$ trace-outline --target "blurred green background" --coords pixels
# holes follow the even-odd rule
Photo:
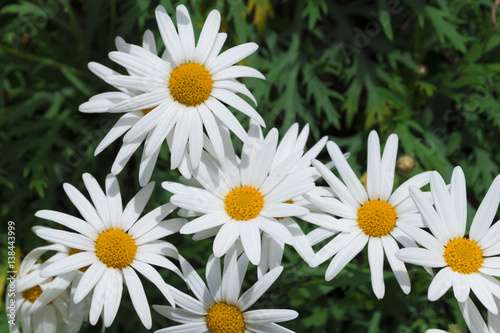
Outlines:
[[[492,1],[480,0],[347,0],[337,1],[315,0],[195,0],[191,1],[159,1],[172,16],[178,4],[185,3],[191,14],[197,35],[209,11],[216,8],[223,16],[222,30],[229,33],[225,48],[245,42],[256,42],[261,48],[244,62],[262,72],[268,80],[243,79],[259,103],[258,109],[269,127],[278,127],[282,135],[294,121],[311,126],[310,145],[326,134],[352,155],[349,161],[361,178],[366,168],[366,140],[370,129],[377,129],[384,142],[390,133],[397,133],[400,139],[400,154],[412,155],[416,165],[413,171],[397,170],[397,185],[422,170],[438,170],[448,181],[454,166],[461,165],[466,175],[470,218],[499,170],[500,156],[500,31],[491,18]],[[67,181],[84,191],[81,175],[88,171],[103,183],[120,146],[119,140],[94,159],[93,150],[120,115],[110,114],[81,114],[77,107],[94,94],[113,90],[87,69],[87,62],[94,61],[124,72],[107,58],[108,52],[115,50],[114,37],[120,36],[130,43],[141,44],[143,31],[151,28],[163,50],[154,16],[156,2],[131,0],[117,1],[70,1],[62,0],[6,1],[1,3],[0,17],[0,223],[15,220],[18,251],[23,254],[44,243],[29,230],[33,225],[52,225],[33,216],[38,209],[52,209],[78,215],[62,190],[62,184]],[[466,330],[451,292],[437,302],[427,302],[427,288],[431,279],[423,270],[409,265],[412,288],[410,296],[403,294],[387,264],[385,298],[378,301],[372,293],[366,254],[360,255],[330,283],[323,280],[326,263],[316,269],[309,269],[292,250],[286,249],[283,275],[257,305],[266,308],[290,308],[299,311],[299,318],[283,325],[297,332],[423,332],[428,328],[445,328],[454,323]],[[195,243],[188,237],[175,235],[169,238],[201,273],[211,250],[212,239]],[[168,150],[164,149],[152,178],[157,185],[146,211],[168,201],[168,194],[159,187],[162,180],[178,180],[178,172],[169,170]],[[128,295],[124,295],[117,318],[108,332],[146,332],[133,309]],[[124,200],[130,199],[139,188],[137,177],[140,149],[119,176]],[[143,279],[150,304],[165,304],[158,290]],[[153,330],[174,324],[153,312]],[[188,287],[168,273],[162,272],[168,282],[185,291]],[[249,287],[255,280],[255,270],[252,266],[244,287]],[[5,278],[6,266],[0,266],[0,291]],[[0,331],[6,330],[5,312],[2,308]],[[1,227],[0,242],[6,243],[6,228]],[[100,331],[100,323],[97,327],[85,326],[83,331]],[[7,256],[2,245],[0,264]],[[249,120],[239,114],[239,119],[247,126]]]

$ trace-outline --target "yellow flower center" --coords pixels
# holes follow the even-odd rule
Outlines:
[[[262,194],[256,188],[246,185],[242,187],[237,187],[228,193],[224,200],[226,213],[232,218],[238,221],[247,221],[258,216],[262,209],[264,204],[264,200]]]
[[[198,63],[187,63],[179,66],[172,70],[169,81],[169,86],[170,92],[174,100],[186,106],[195,106],[200,104],[209,98],[211,91],[212,93],[213,82],[212,77],[206,68]]]
[[[101,233],[98,237],[95,244],[96,255],[98,259],[109,267],[120,269],[127,267],[133,260],[135,258],[137,246],[130,235],[118,228],[110,229]]]
[[[477,273],[479,268],[484,264],[483,251],[479,245],[477,245],[476,241],[467,238],[459,237],[455,237],[448,242],[444,251],[444,259],[447,264],[453,271],[465,274]]]
[[[358,210],[357,219],[358,225],[366,235],[374,237],[380,237],[388,235],[394,228],[396,224],[396,212],[393,206],[386,201],[373,199],[364,203]]]
[[[26,290],[22,292],[22,295],[24,299],[29,301],[33,304],[42,293],[42,290],[40,286],[38,285],[35,286]]]
[[[83,250],[71,248],[69,252],[69,256],[79,253],[84,252]],[[87,267],[83,267],[79,269],[82,272],[86,272],[87,270],[90,266],[85,266]]]
[[[212,333],[243,333],[245,330],[245,324],[243,314],[236,306],[230,305],[226,303],[216,303],[210,308],[206,317],[206,322],[208,327]]]
[[[157,107],[155,105],[154,107],[143,109],[140,111],[144,114],[142,115],[146,115],[150,112],[155,108]]]

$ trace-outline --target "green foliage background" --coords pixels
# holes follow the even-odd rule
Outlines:
[[[397,172],[397,184],[424,170],[438,170],[448,181],[454,166],[462,165],[467,179],[470,218],[494,178],[499,172],[500,142],[500,33],[490,20],[491,0],[340,0],[336,1],[316,0],[191,0],[193,1],[159,1],[173,15],[176,4],[185,3],[190,11],[197,33],[210,10],[219,9],[223,18],[222,30],[229,32],[226,47],[250,41],[260,44],[259,51],[244,61],[264,73],[268,80],[244,79],[259,103],[258,109],[269,127],[277,126],[282,134],[293,122],[311,125],[310,145],[325,134],[351,154],[350,162],[361,177],[366,168],[366,140],[370,129],[377,129],[383,141],[393,132],[400,137],[400,152],[415,157],[416,167],[412,173]],[[118,141],[94,159],[93,150],[119,116],[110,114],[81,114],[77,107],[93,95],[111,89],[86,68],[88,61],[95,61],[123,71],[106,57],[114,49],[114,38],[121,35],[127,42],[141,44],[144,29],[152,29],[161,44],[154,16],[155,3],[143,0],[78,1],[56,0],[2,1],[0,16],[0,220],[4,226],[9,219],[16,222],[18,248],[25,253],[45,243],[30,231],[31,226],[51,224],[33,217],[38,209],[52,209],[78,215],[62,190],[62,182],[69,182],[83,190],[81,175],[87,171],[103,181],[120,146]],[[431,278],[421,269],[408,265],[413,288],[409,296],[403,295],[391,271],[386,272],[386,297],[378,301],[372,293],[366,253],[359,256],[331,282],[324,282],[325,264],[316,269],[309,269],[292,250],[286,249],[284,262],[285,272],[259,303],[261,307],[290,308],[299,311],[299,318],[284,325],[297,332],[421,332],[430,327],[444,328],[455,322],[465,331],[465,327],[451,292],[437,302],[428,302],[426,295]],[[188,237],[177,235],[169,238],[201,273],[211,250],[211,240],[194,242]],[[133,309],[128,295],[124,295],[115,323],[107,332],[146,332]],[[168,194],[159,187],[162,180],[178,180],[178,172],[169,170],[168,152],[165,148],[153,176],[157,186],[147,211],[168,201]],[[119,176],[124,200],[130,199],[140,187],[137,181],[138,159],[133,159]],[[145,281],[150,304],[165,304],[160,294]],[[153,312],[153,330],[174,324]],[[186,285],[162,271],[167,281],[187,292]],[[256,280],[253,268],[248,274],[247,288]],[[5,276],[6,266],[0,267],[0,287]],[[0,330],[7,329],[3,309]],[[85,326],[84,331],[99,331],[100,327]],[[0,239],[3,245],[7,237],[3,226]],[[2,262],[7,256],[2,245]],[[249,121],[241,116],[245,126]]]

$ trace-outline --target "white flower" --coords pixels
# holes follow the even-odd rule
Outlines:
[[[219,55],[227,35],[218,32],[221,20],[220,13],[214,9],[208,16],[196,45],[191,19],[185,5],[179,5],[176,10],[177,30],[163,7],[158,5],[155,12],[161,36],[167,49],[167,56],[163,59],[140,47],[129,45],[126,52],[110,52],[110,59],[126,68],[132,75],[123,75],[111,74],[105,77],[106,82],[120,88],[141,90],[146,93],[130,98],[110,107],[107,112],[126,112],[133,113],[147,109],[153,109],[136,122],[124,136],[123,141],[127,143],[142,141],[145,136],[149,136],[145,146],[145,156],[152,156],[158,152],[164,140],[171,136],[171,169],[177,168],[188,146],[191,166],[196,167],[200,161],[204,137],[204,127],[220,161],[224,159],[222,139],[216,124],[217,119],[221,121],[243,141],[248,139],[247,134],[240,123],[226,105],[231,106],[259,122],[260,126],[265,126],[263,119],[247,102],[236,94],[241,93],[256,102],[249,90],[235,79],[244,76],[264,79],[263,75],[253,68],[233,65],[257,50],[258,46],[254,43],[247,43],[231,48]]]
[[[457,300],[464,303],[471,290],[491,313],[497,314],[498,310],[493,297],[500,297],[500,282],[492,276],[500,276],[500,223],[492,224],[500,202],[500,176],[496,177],[478,209],[470,227],[469,236],[465,236],[467,213],[467,204],[465,178],[461,167],[456,167],[453,173],[449,190],[446,186],[443,179],[436,171],[431,174],[431,192],[435,207],[426,199],[418,189],[410,187],[410,193],[432,234],[416,228],[407,228],[407,232],[424,248],[401,249],[396,256],[405,262],[432,267],[442,268],[433,279],[429,287],[428,294],[429,300],[434,301],[438,299],[451,287]]]
[[[183,324],[158,330],[155,333],[186,333],[190,332],[203,333],[222,333],[229,332],[236,333],[253,332],[257,333],[264,332],[288,333],[293,332],[274,323],[295,319],[298,315],[297,311],[282,309],[270,309],[245,311],[250,307],[265,293],[281,274],[283,267],[276,267],[259,279],[253,286],[240,296],[240,291],[248,265],[248,259],[244,253],[237,261],[236,249],[230,249],[224,259],[224,266],[222,275],[220,260],[212,254],[207,262],[206,273],[207,286],[187,261],[180,257],[181,266],[188,285],[197,299],[185,294],[178,290],[173,288],[174,297],[179,307],[175,309],[169,306],[152,305],[154,309],[164,316]]]
[[[111,85],[121,91],[102,93],[94,96],[87,102],[80,105],[79,110],[85,113],[104,113],[114,106],[131,98],[142,95],[146,92],[132,87],[124,88],[111,84]],[[109,131],[99,144],[94,152],[94,156],[96,156],[130,129],[143,117],[152,110],[149,108],[146,109],[125,113],[115,124]],[[115,175],[119,174],[135,152],[145,140],[147,145],[152,133],[150,132],[132,141],[123,143],[116,157],[111,169],[111,173]],[[160,151],[160,149],[150,155],[146,155],[144,149],[142,155],[139,170],[139,181],[141,186],[145,186],[149,182]],[[100,78],[104,80],[108,75],[119,75],[119,73],[107,67],[95,62],[90,62],[88,66],[91,71]],[[143,39],[143,48],[145,52],[149,52],[154,55],[157,55],[157,48],[153,33],[149,30],[145,31]],[[128,53],[137,46],[127,44],[122,38],[118,37],[115,39],[117,50],[121,52]],[[190,177],[189,165],[186,153],[184,154],[178,167],[180,172],[186,177]],[[128,72],[132,76],[140,77],[134,71]],[[169,54],[165,51],[162,58],[167,59]],[[171,141],[172,135],[167,140],[167,142]]]
[[[500,317],[498,314],[494,314],[488,311],[488,324],[486,324],[482,317],[480,312],[472,300],[468,297],[465,302],[458,302],[459,307],[463,317],[471,333],[496,333],[500,332]],[[436,329],[430,329],[425,331],[428,333],[447,333],[447,331]],[[500,305],[500,300],[495,297],[495,302],[498,308]],[[454,333],[451,330],[450,333]]]
[[[273,162],[276,151],[278,136],[277,130],[273,128],[264,140],[259,126],[253,123],[250,127],[249,135],[251,139],[243,146],[241,159],[235,155],[228,131],[224,127],[220,128],[222,135],[226,157],[223,164],[219,164],[212,156],[204,152],[199,167],[193,170],[193,177],[201,187],[189,186],[171,182],[162,183],[163,187],[174,194],[170,200],[174,205],[201,215],[188,223],[179,231],[184,234],[195,234],[195,239],[207,238],[216,235],[213,246],[214,255],[221,258],[239,237],[245,252],[254,265],[260,264],[261,256],[261,231],[283,243],[294,244],[294,238],[290,231],[277,218],[305,215],[310,212],[307,208],[287,201],[297,197],[314,188],[313,178],[314,168],[301,168],[296,171],[291,171],[300,160],[303,153],[299,150],[274,167]]]
[[[57,254],[41,265],[36,263],[42,254],[50,250],[58,250],[58,244],[49,246],[37,248],[26,255],[20,266],[20,269],[15,281],[16,287],[15,301],[16,309],[16,320],[15,325],[8,325],[11,332],[21,332],[18,324],[22,323],[22,332],[57,332],[61,331],[68,332],[77,332],[68,326],[69,302],[69,295],[67,289],[74,274],[72,272],[61,275],[55,278],[40,277],[40,270],[44,267],[60,257],[61,256]],[[6,302],[11,302],[8,298]]]
[[[170,303],[174,304],[170,289],[161,276],[151,265],[159,266],[180,273],[173,263],[163,255],[177,258],[177,251],[173,245],[159,239],[178,231],[185,221],[181,219],[162,220],[176,208],[170,204],[162,205],[140,218],[141,213],[150,197],[155,183],[148,184],[123,208],[118,182],[115,176],[109,174],[106,180],[106,194],[99,186],[96,180],[89,174],[84,174],[83,179],[94,206],[72,185],[65,183],[63,189],[85,220],[59,212],[45,210],[37,212],[35,216],[56,222],[77,232],[70,232],[43,227],[36,227],[35,231],[38,236],[48,241],[67,246],[82,251],[56,261],[45,267],[40,274],[44,277],[55,276],[89,266],[79,281],[74,294],[74,302],[78,303],[93,290],[89,318],[90,324],[95,325],[102,312],[105,326],[109,327],[115,318],[121,299],[124,281],[127,286],[134,307],[145,327],[150,328],[152,324],[150,310],[142,284],[135,270],[154,283]]]
[[[336,144],[331,141],[327,143],[328,152],[341,176],[343,182],[318,160],[311,163],[316,167],[321,175],[335,193],[335,197],[321,196],[311,193],[303,196],[326,212],[338,217],[340,223],[350,228],[349,232],[342,232],[336,236],[316,254],[316,266],[334,256],[326,272],[325,280],[331,280],[368,244],[368,257],[371,274],[372,288],[378,299],[383,298],[385,291],[383,274],[384,252],[399,284],[406,295],[410,292],[410,280],[404,263],[395,257],[395,253],[399,249],[396,240],[404,246],[416,246],[415,242],[399,228],[404,225],[423,226],[422,219],[409,196],[408,186],[413,185],[421,187],[429,182],[430,173],[422,173],[408,180],[393,192],[394,173],[398,144],[397,135],[393,134],[389,136],[381,158],[379,138],[376,132],[372,131],[369,136],[368,143],[367,189],[365,189]],[[336,234],[336,224],[333,231],[328,223],[324,223],[320,231],[307,236],[313,244]]]

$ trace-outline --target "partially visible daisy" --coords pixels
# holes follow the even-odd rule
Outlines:
[[[166,268],[180,274],[178,269],[165,255],[176,258],[178,254],[176,248],[171,244],[159,239],[178,231],[185,222],[183,219],[162,220],[176,208],[171,204],[165,204],[139,218],[154,188],[154,183],[150,183],[138,192],[123,209],[119,185],[115,176],[109,174],[106,179],[106,192],[104,193],[95,179],[89,174],[84,174],[83,179],[94,206],[72,185],[65,183],[63,189],[86,221],[60,212],[44,210],[37,212],[35,216],[51,220],[76,231],[77,233],[43,227],[38,227],[34,230],[38,236],[48,241],[67,246],[81,251],[56,261],[44,267],[41,273],[43,277],[57,276],[89,266],[82,276],[74,293],[74,302],[79,303],[93,290],[89,318],[90,324],[95,325],[102,312],[106,328],[112,324],[120,304],[124,281],[135,309],[145,327],[150,328],[152,324],[150,310],[142,284],[136,272],[137,271],[151,281],[174,306],[174,302],[169,286],[151,265]]]
[[[171,203],[184,209],[194,212],[199,216],[182,227],[180,232],[184,234],[194,234],[197,239],[215,236],[213,247],[214,255],[221,258],[239,238],[245,252],[254,265],[260,264],[261,256],[261,231],[284,243],[293,245],[294,237],[290,231],[278,218],[306,215],[309,209],[289,201],[315,188],[312,176],[316,170],[312,168],[300,168],[295,171],[291,171],[300,160],[303,152],[297,151],[277,165],[273,166],[274,157],[277,151],[278,132],[274,127],[264,139],[258,125],[252,125],[249,132],[250,140],[244,144],[240,159],[234,152],[228,131],[224,127],[220,128],[222,135],[226,157],[223,164],[219,164],[210,154],[204,152],[199,167],[193,170],[193,178],[198,182],[199,187],[170,182],[161,183],[163,187],[174,194],[171,198]]]
[[[425,172],[409,179],[393,192],[395,164],[398,145],[397,135],[390,134],[381,157],[379,137],[374,130],[369,134],[368,143],[367,189],[365,189],[336,144],[331,141],[327,143],[327,150],[342,178],[343,182],[323,164],[315,159],[312,163],[332,189],[335,196],[320,196],[313,193],[308,194],[304,197],[325,212],[329,213],[338,218],[341,223],[350,228],[349,232],[340,232],[316,254],[316,266],[334,256],[326,272],[325,279],[331,281],[368,243],[368,257],[371,274],[372,288],[377,298],[383,298],[385,291],[383,272],[384,258],[386,256],[398,282],[404,293],[408,294],[411,288],[408,274],[404,263],[395,257],[395,253],[399,248],[397,242],[405,246],[416,246],[415,242],[400,229],[402,225],[423,226],[422,219],[408,193],[408,187],[413,184],[420,188],[429,182],[430,172]],[[335,235],[335,231],[326,223],[320,227],[331,231],[327,235]]]
[[[224,123],[233,133],[243,141],[248,139],[247,134],[238,120],[228,108],[230,106],[259,122],[260,126],[265,126],[263,119],[254,108],[237,94],[245,95],[255,103],[255,99],[246,86],[235,79],[242,77],[253,77],[264,79],[263,75],[255,69],[235,64],[256,51],[258,47],[255,43],[247,43],[239,45],[219,54],[226,39],[226,33],[218,33],[221,20],[220,12],[214,10],[209,14],[196,44],[190,14],[184,5],[179,5],[176,10],[177,29],[162,5],[157,7],[155,13],[161,36],[166,47],[168,56],[163,59],[142,48],[131,45],[127,52],[118,51],[109,53],[110,59],[127,69],[132,75],[109,74],[105,78],[106,82],[123,89],[136,89],[147,93],[130,98],[110,107],[107,112],[124,112],[133,113],[151,109],[148,113],[133,125],[123,138],[124,143],[142,141],[145,136],[150,136],[145,145],[145,156],[152,156],[157,153],[165,139],[171,134],[171,169],[177,168],[181,161],[187,146],[192,167],[197,167],[202,155],[204,127],[221,163],[224,157],[222,140],[216,124],[217,119]]]
[[[243,253],[238,260],[235,248],[229,250],[224,259],[224,265],[222,274],[220,260],[212,254],[207,262],[206,273],[207,286],[190,264],[180,256],[181,267],[188,285],[196,297],[196,299],[178,290],[173,288],[174,297],[179,307],[175,309],[169,306],[152,305],[154,309],[163,316],[183,324],[154,331],[158,333],[185,333],[189,332],[204,333],[245,333],[253,332],[257,333],[266,332],[286,333],[293,332],[275,323],[294,320],[298,315],[296,311],[284,309],[268,309],[247,311],[269,288],[277,279],[283,270],[281,266],[275,268],[260,278],[253,286],[240,296],[240,291],[248,265],[248,258]]]
[[[471,333],[496,333],[500,332],[500,315],[492,313],[488,311],[488,323],[485,323],[480,312],[472,300],[468,297],[464,302],[458,302],[460,310],[465,321]],[[428,333],[449,333],[443,330],[437,329],[430,329],[425,331]],[[496,297],[494,298],[497,308],[500,307],[500,300]],[[451,333],[455,333],[452,331],[448,332]]]
[[[23,332],[27,333],[34,332],[76,332],[77,330],[70,329],[68,325],[69,319],[69,295],[67,289],[73,276],[73,272],[63,274],[55,278],[40,277],[40,268],[50,263],[50,260],[42,265],[36,263],[41,255],[49,250],[57,250],[58,245],[52,245],[50,246],[37,248],[27,254],[21,263],[19,272],[16,278],[16,292],[15,296],[16,314],[15,325],[9,325],[10,332]],[[57,260],[59,256],[55,255],[51,260]],[[22,330],[18,327],[21,322]]]
[[[431,267],[441,268],[432,281],[429,287],[428,294],[429,300],[434,301],[438,299],[451,287],[457,300],[464,303],[471,290],[488,310],[495,314],[499,313],[494,298],[500,296],[500,283],[494,276],[500,277],[500,223],[492,224],[500,202],[500,176],[496,177],[478,209],[470,227],[469,236],[465,235],[467,220],[467,204],[465,178],[461,167],[456,167],[453,173],[449,190],[443,179],[437,172],[433,172],[430,183],[434,206],[427,200],[417,188],[410,187],[409,191],[425,222],[431,233],[415,228],[405,229],[424,248],[401,249],[397,255],[399,259],[409,263]]]
[[[114,92],[107,92],[95,95],[87,102],[80,105],[79,110],[85,113],[105,113],[112,107],[133,97],[139,96],[145,93],[146,91],[139,90],[134,87],[123,88],[110,84],[119,90]],[[143,117],[153,109],[151,107],[133,112],[124,113],[101,141],[94,152],[94,156],[96,156],[130,129]],[[116,157],[110,172],[116,175],[120,173],[135,152],[143,142],[147,143],[150,139],[152,131],[130,142],[123,143]],[[146,155],[144,149],[141,159],[139,170],[139,181],[141,186],[145,186],[149,182],[160,151],[160,148],[152,154]],[[107,67],[95,62],[91,62],[87,65],[91,71],[100,78],[104,80],[108,75],[119,75],[119,73]],[[149,52],[154,55],[157,55],[157,49],[155,39],[153,34],[149,29],[144,34],[142,47],[145,52]],[[116,46],[118,51],[130,54],[134,48],[138,48],[138,46],[127,44],[122,38],[116,37]],[[185,154],[179,164],[179,171],[186,177],[190,177],[189,164]],[[134,72],[130,70],[129,75],[134,76],[139,76]],[[166,51],[161,58],[169,58]]]

